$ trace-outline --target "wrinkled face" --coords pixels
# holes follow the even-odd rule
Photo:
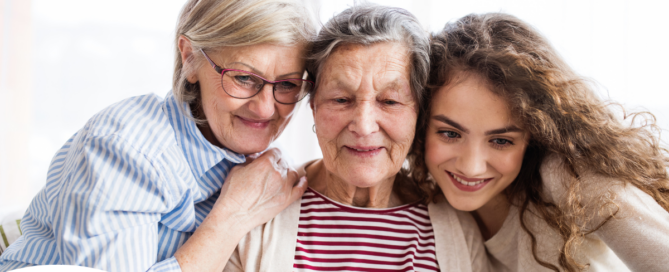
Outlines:
[[[272,84],[266,84],[260,93],[249,99],[239,99],[231,97],[221,87],[221,75],[215,71],[212,67],[205,63],[188,80],[192,82],[199,81],[200,85],[203,110],[210,128],[217,141],[223,146],[238,153],[245,154],[257,153],[266,149],[281,133],[292,116],[295,105],[285,105],[274,101]],[[292,78],[302,78],[305,69],[303,54],[305,49],[301,46],[282,46],[267,44],[225,48],[221,50],[206,52],[212,61],[224,69],[238,69],[251,72],[270,80],[276,80]],[[201,54],[198,50],[193,54]]]
[[[393,178],[400,170],[413,140],[417,118],[417,107],[410,88],[410,69],[407,49],[403,45],[395,43],[379,43],[370,46],[354,45],[343,45],[335,50],[324,64],[318,88],[311,103],[314,116],[316,132],[323,155],[323,162],[328,172],[352,185],[365,188],[373,186]]]
[[[474,211],[489,203],[494,198],[504,196],[499,194],[516,178],[520,171],[523,158],[528,142],[528,135],[513,118],[506,101],[492,92],[485,79],[474,73],[457,72],[452,83],[440,88],[433,97],[429,125],[426,138],[426,163],[431,174],[443,191],[449,203],[457,209],[465,211]]]

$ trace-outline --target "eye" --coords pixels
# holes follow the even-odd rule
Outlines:
[[[348,102],[348,100],[344,98],[337,98],[333,100],[336,101],[334,102],[341,104]]]
[[[251,81],[251,76],[249,75],[237,75],[239,76],[235,76],[235,80],[238,82],[243,83]]]
[[[460,136],[457,132],[451,131],[446,131],[442,132],[446,137],[451,138],[458,138]]]
[[[383,101],[384,104],[389,105],[393,105],[398,104],[398,102],[393,100],[387,100]]]
[[[297,87],[297,85],[289,81],[284,81],[279,83],[280,88],[285,89],[292,89],[296,87]]]
[[[262,81],[255,77],[251,75],[245,74],[238,74],[233,76],[235,83],[236,81],[236,85],[242,88],[254,90],[258,90],[263,86]]]
[[[509,140],[500,138],[495,138],[497,139],[492,139],[491,142],[495,148],[501,149],[505,147],[513,145],[513,142]]]
[[[284,81],[276,83],[275,88],[276,91],[280,93],[290,93],[294,91],[299,91],[298,85],[295,84],[289,81]]]
[[[451,142],[455,141],[459,138],[461,138],[461,135],[458,133],[454,131],[446,130],[440,130],[436,132],[447,142]]]

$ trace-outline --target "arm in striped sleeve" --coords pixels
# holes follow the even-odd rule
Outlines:
[[[23,236],[4,253],[0,262],[0,271],[34,265],[60,264],[85,266],[111,271],[180,271],[179,265],[173,257],[157,263],[158,239],[157,226],[162,214],[169,212],[173,204],[170,193],[148,159],[130,144],[116,135],[101,137],[82,137],[81,132],[62,148],[51,163],[46,186],[34,199],[23,218]]]
[[[91,137],[84,139],[81,145],[77,147],[71,166],[63,177],[63,188],[59,194],[54,196],[53,226],[56,239],[59,243],[62,264],[81,265],[111,271],[144,271],[155,265],[162,271],[168,267],[172,271],[180,271],[174,258],[167,259],[160,263],[156,264],[158,248],[158,223],[161,219],[162,214],[169,212],[175,206],[168,189],[148,158],[127,141],[119,136],[113,134],[102,137]]]

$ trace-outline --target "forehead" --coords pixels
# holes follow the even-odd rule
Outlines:
[[[323,64],[321,78],[322,79],[344,78],[349,79],[359,79],[366,76],[372,75],[375,81],[396,81],[398,80],[409,81],[410,74],[410,70],[408,49],[403,44],[392,42],[383,42],[370,45],[346,44],[337,47]]]
[[[506,99],[496,94],[492,91],[492,87],[485,78],[475,73],[469,72],[455,72],[449,84],[445,85],[438,89],[433,98],[431,112],[432,116],[441,114],[453,120],[474,131],[494,129],[500,128],[511,125],[521,127],[515,116],[513,116],[510,105]]]
[[[299,44],[289,46],[270,44],[257,44],[248,46],[228,47],[221,48],[209,55],[215,63],[226,68],[230,68],[247,70],[258,73],[262,73],[279,72],[274,70],[296,72],[303,69],[304,61],[305,45]]]

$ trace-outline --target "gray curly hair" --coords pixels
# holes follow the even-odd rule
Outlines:
[[[313,99],[313,92],[318,89],[321,68],[324,63],[339,45],[348,44],[370,45],[383,42],[396,42],[404,44],[407,48],[410,54],[411,72],[410,77],[412,93],[419,105],[424,97],[424,87],[427,81],[429,72],[429,35],[422,27],[417,18],[409,12],[400,8],[383,6],[367,3],[351,7],[336,15],[327,22],[320,31],[308,55],[307,71],[315,78],[316,85],[312,92],[311,99]]]

